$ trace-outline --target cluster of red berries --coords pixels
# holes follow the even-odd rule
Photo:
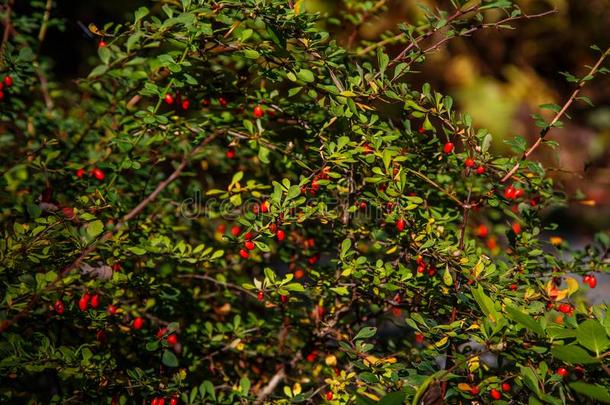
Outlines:
[[[90,175],[97,179],[101,181],[105,178],[105,173],[99,168],[96,167],[90,170]],[[82,178],[86,173],[86,169],[80,168],[76,170],[76,175],[78,178]]]
[[[161,397],[156,397],[151,400],[150,405],[165,405],[165,398]],[[179,402],[177,396],[175,396],[169,399],[169,405],[177,405]]]
[[[310,195],[315,196],[320,188],[319,180],[325,180],[329,178],[330,167],[325,166],[316,174],[312,180],[310,187],[305,186],[301,187],[301,194],[306,194],[309,192]]]
[[[515,200],[521,198],[524,194],[524,190],[520,188],[516,188],[512,185],[510,185],[505,188],[503,194],[506,199],[513,200]]]
[[[181,98],[179,94],[175,96],[169,93],[167,93],[163,99],[166,104],[171,105],[178,104],[180,108],[185,111],[189,109],[190,105],[190,100],[187,98]]]
[[[165,336],[165,339],[168,345],[172,347],[176,345],[178,342],[178,338],[176,334],[172,333],[168,335],[167,336],[168,329],[165,327],[159,329],[156,335],[157,339],[160,340],[164,338]]]
[[[86,311],[90,308],[95,309],[99,308],[101,301],[101,297],[97,294],[92,295],[87,292],[79,298],[77,303],[80,311]],[[62,299],[57,299],[52,307],[57,314],[62,315],[65,311],[65,307],[64,303]],[[117,311],[117,307],[111,304],[107,308],[107,312],[111,315],[115,315]]]
[[[562,303],[558,305],[557,308],[558,311],[571,316],[573,313],[574,309],[570,304],[564,303]]]
[[[3,78],[2,82],[0,82],[0,101],[2,101],[3,100],[5,95],[3,90],[6,85],[6,87],[7,89],[13,85],[13,80],[11,76],[8,75]]]
[[[597,280],[595,276],[596,275],[585,275],[583,278],[583,282],[589,285],[590,288],[593,289],[597,286]]]
[[[426,262],[425,261],[422,256],[418,256],[416,259],[417,267],[417,273],[422,274],[424,274],[427,270],[428,276],[432,277],[436,275],[437,271],[436,267]]]

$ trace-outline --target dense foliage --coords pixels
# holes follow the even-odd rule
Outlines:
[[[47,31],[63,27],[53,15],[53,2],[31,2],[31,11],[21,15],[5,0],[2,11],[0,125],[1,279],[0,398],[6,403],[187,403],[316,402],[370,404],[488,402],[555,404],[589,401],[609,402],[610,318],[604,305],[588,305],[582,292],[596,287],[595,272],[608,271],[610,236],[600,233],[592,246],[577,251],[544,232],[555,228],[541,220],[540,212],[565,201],[540,164],[527,159],[535,148],[557,146],[548,139],[572,103],[585,100],[578,91],[604,68],[605,53],[593,46],[599,60],[579,76],[566,74],[576,91],[564,106],[546,104],[535,118],[542,132],[531,147],[522,136],[510,141],[514,156],[496,156],[489,150],[493,134],[473,127],[470,117],[454,110],[452,99],[425,85],[414,87],[419,63],[449,40],[489,28],[508,28],[527,16],[509,0],[453,1],[448,11],[425,10],[426,19],[386,35],[380,42],[337,43],[325,30],[333,26],[356,27],[382,10],[386,2],[344,0],[342,20],[308,13],[300,0],[200,0],[162,1],[137,10],[131,22],[88,27],[98,40],[99,59],[89,76],[62,86],[49,75],[52,62],[40,54]],[[384,46],[402,43],[402,53],[388,55]]]

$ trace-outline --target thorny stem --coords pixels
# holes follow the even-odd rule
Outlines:
[[[587,81],[589,81],[597,72],[606,58],[610,55],[610,46],[601,56],[596,63],[590,70],[588,74],[579,81],[577,86],[569,98],[560,110],[554,117],[548,125],[541,130],[538,138],[521,157],[521,161],[517,162],[512,168],[500,181],[500,183],[504,183],[507,181],[516,173],[520,166],[521,162],[527,160],[532,153],[541,145],[549,131],[553,128],[577,98]]]

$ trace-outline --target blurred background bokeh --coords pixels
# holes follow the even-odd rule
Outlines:
[[[573,88],[559,72],[569,72],[583,76],[587,65],[593,64],[598,55],[589,47],[594,44],[605,50],[610,44],[610,0],[518,0],[522,8],[528,15],[556,8],[555,14],[538,19],[517,21],[514,30],[482,30],[467,38],[453,39],[418,66],[419,73],[408,76],[415,86],[428,81],[437,89],[454,97],[459,108],[470,113],[476,125],[490,130],[494,136],[494,149],[511,153],[502,140],[517,135],[523,136],[531,141],[538,135],[531,114],[540,112],[538,105],[546,103],[564,104]],[[548,219],[558,223],[567,237],[578,244],[588,240],[594,232],[610,229],[610,75],[599,77],[582,92],[594,102],[594,108],[580,101],[570,109],[571,120],[564,120],[565,128],[553,130],[549,138],[561,143],[558,149],[540,148],[534,158],[544,161],[551,176],[557,180],[558,189],[564,190],[570,198],[569,206],[548,213]],[[69,84],[76,78],[87,74],[96,59],[97,39],[85,29],[91,23],[101,26],[110,21],[119,22],[132,18],[133,10],[142,5],[159,8],[163,3],[143,0],[63,0],[57,2],[57,12],[67,20],[63,31],[51,30],[43,51],[55,60],[54,73],[59,80]],[[300,6],[331,16],[341,17],[354,12],[348,7],[370,5],[381,13],[356,26],[338,18],[344,23],[327,26],[333,38],[342,43],[365,41],[378,41],[390,33],[396,33],[399,23],[420,23],[424,16],[420,3],[433,9],[452,10],[450,0],[378,0],[355,2],[331,0],[300,0]],[[388,51],[392,56],[402,49],[400,44],[388,46]],[[17,8],[28,6],[23,2],[16,2]]]

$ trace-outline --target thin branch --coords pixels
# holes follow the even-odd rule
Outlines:
[[[1,44],[0,45],[0,66],[3,65],[4,55],[4,51],[9,39],[12,28],[12,19],[11,21],[13,7],[14,5],[14,0],[8,0],[6,7],[6,15],[4,23],[4,31]]]
[[[285,370],[286,366],[282,365],[280,369],[275,373],[266,386],[261,389],[257,396],[256,400],[253,404],[262,404],[267,397],[272,394],[275,389],[279,383],[285,379],[287,375]],[[299,351],[288,364],[292,367],[301,359],[301,354]]]
[[[422,173],[413,169],[407,168],[405,169],[419,177],[433,186],[459,205],[460,207],[464,207],[464,205],[462,201],[461,201],[456,197],[448,191],[426,176]]]
[[[257,295],[250,291],[238,285],[232,283],[220,281],[212,277],[207,275],[191,274],[184,274],[177,277],[182,278],[197,279],[209,281],[218,285],[228,288],[243,292],[253,297],[253,298],[257,298]]]
[[[542,129],[538,138],[521,157],[521,161],[516,163],[512,168],[500,181],[500,183],[504,183],[510,179],[515,174],[519,168],[521,163],[529,158],[529,157],[542,143],[545,137],[576,99],[584,86],[597,72],[606,58],[610,55],[610,46],[601,56],[585,77],[579,81],[578,85],[564,105],[547,126]]]

